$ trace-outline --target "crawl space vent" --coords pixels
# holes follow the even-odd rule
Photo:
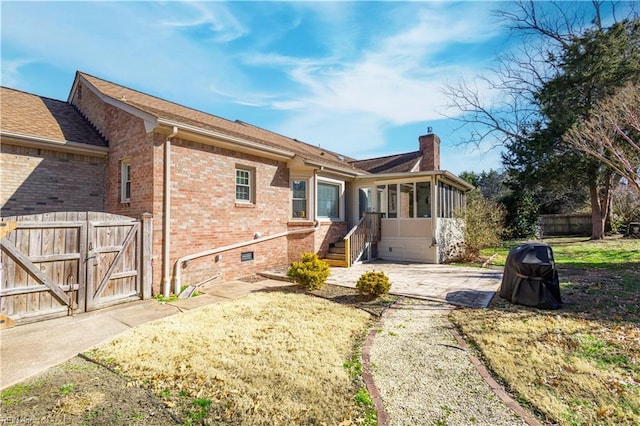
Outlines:
[[[246,252],[242,252],[241,255],[241,262],[251,261],[254,260],[254,253],[253,251],[250,251]]]

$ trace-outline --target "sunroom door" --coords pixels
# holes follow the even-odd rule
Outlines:
[[[358,215],[359,213],[358,219],[361,219],[364,215],[364,213],[372,211],[372,187],[365,187],[363,188],[359,188],[358,193]]]

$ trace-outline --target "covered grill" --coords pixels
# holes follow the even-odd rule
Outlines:
[[[558,276],[551,247],[543,243],[526,243],[510,251],[507,258],[501,285],[499,291],[499,296],[512,303],[544,309],[559,309],[562,305]]]

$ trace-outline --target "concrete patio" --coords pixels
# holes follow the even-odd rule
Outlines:
[[[379,261],[369,263],[357,264],[349,268],[332,267],[330,276],[326,283],[355,288],[358,278],[367,271],[383,271],[389,278],[392,284],[390,293],[397,295],[449,303],[454,305],[483,308],[487,306],[499,288],[502,277],[502,271],[490,269],[444,265]],[[260,274],[271,278],[280,279],[286,278],[286,270],[282,269]]]

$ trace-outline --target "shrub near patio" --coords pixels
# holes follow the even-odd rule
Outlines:
[[[361,275],[356,283],[356,287],[360,293],[374,297],[380,296],[389,293],[391,286],[389,279],[385,273],[381,271],[368,271]]]
[[[640,244],[635,241],[612,239],[596,242],[573,238],[545,240],[552,246],[559,271],[564,307],[557,311],[545,311],[510,304],[496,296],[487,310],[459,309],[452,312],[451,318],[463,333],[480,351],[494,373],[501,378],[516,397],[548,420],[564,425],[640,425]]]
[[[321,289],[329,276],[329,265],[318,257],[316,253],[304,253],[299,261],[291,263],[286,275],[293,280],[297,284],[306,290],[314,290]]]

